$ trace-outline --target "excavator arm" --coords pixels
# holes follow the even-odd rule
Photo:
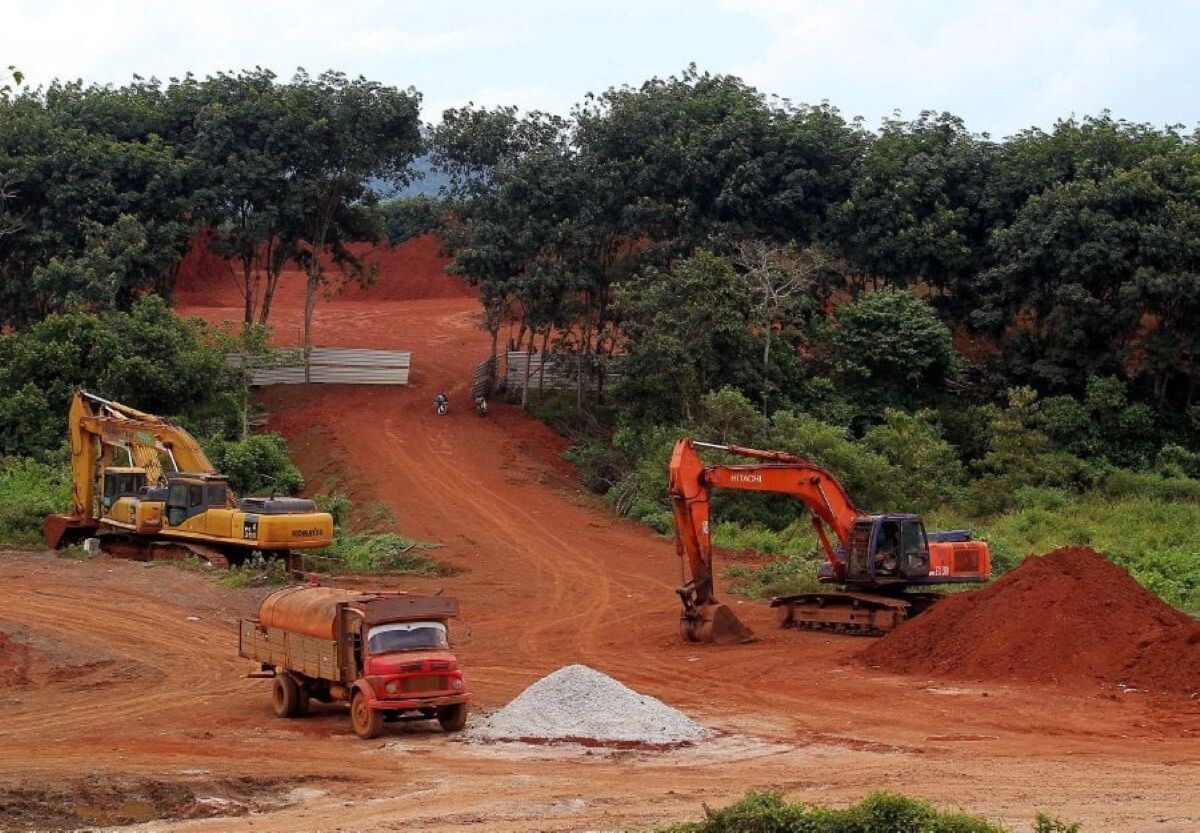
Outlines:
[[[801,501],[810,511],[812,523],[836,577],[844,575],[845,566],[828,534],[830,530],[844,549],[854,520],[860,514],[838,480],[824,468],[802,458],[782,452],[699,443],[687,438],[678,441],[673,451],[669,471],[669,493],[675,522],[677,552],[686,564],[689,578],[677,591],[684,605],[681,628],[687,640],[724,643],[746,640],[751,635],[728,608],[715,599],[710,522],[710,491],[715,488],[787,494]],[[704,465],[696,446],[713,448],[762,462],[758,464],[732,465]]]

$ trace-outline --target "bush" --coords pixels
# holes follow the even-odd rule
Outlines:
[[[290,495],[297,494],[304,486],[303,477],[289,457],[284,439],[277,434],[249,435],[241,440],[229,441],[218,438],[209,441],[207,451],[215,469],[229,476],[229,483],[234,492],[240,495],[275,493]]]
[[[954,449],[944,438],[933,411],[923,410],[910,414],[888,408],[884,414],[883,424],[872,426],[865,434],[862,444],[883,456],[895,469],[899,502],[886,509],[922,512],[954,500],[959,496],[964,476],[964,468]]]
[[[1132,471],[1124,469],[1113,469],[1101,482],[1099,491],[1110,497],[1128,497],[1143,496],[1169,501],[1193,501],[1200,500],[1200,481],[1187,477],[1171,477],[1148,471]]]
[[[344,535],[337,535],[330,546],[305,555],[305,563],[321,572],[348,573],[385,573],[429,576],[453,574],[453,570],[437,561],[413,550],[423,550],[433,548],[432,544],[423,544],[393,533],[360,533]]]
[[[750,401],[736,389],[726,387],[701,396],[700,405],[701,418],[696,432],[699,437],[711,442],[752,446],[760,442],[764,427],[764,418]]]
[[[445,207],[441,201],[424,195],[412,197],[404,197],[384,201],[379,204],[379,209],[383,215],[389,241],[395,246],[407,240],[436,228]]]
[[[705,809],[705,818],[703,822],[678,824],[659,829],[663,833],[914,833],[1003,833],[1004,829],[981,819],[961,813],[942,811],[927,802],[887,793],[873,793],[860,803],[844,809],[834,809],[785,801],[780,792],[757,793],[752,791],[734,805],[718,810]],[[1078,825],[1068,826],[1039,814],[1037,830],[1041,833],[1074,833]]]
[[[789,411],[778,411],[773,415],[771,427],[772,442],[777,447],[810,460],[831,470],[843,485],[856,505],[863,509],[878,510],[891,510],[901,506],[906,498],[899,485],[904,475],[881,454],[853,440],[847,429],[821,422],[808,414]]]
[[[136,302],[129,312],[111,312],[101,316],[85,313],[52,315],[23,330],[0,335],[0,453],[30,456],[48,452],[64,441],[69,403],[80,387],[156,415],[183,417],[206,433],[226,433],[240,430],[245,402],[245,372],[229,362],[229,354],[245,347],[225,331],[207,327],[201,319],[180,319],[158,296],[148,296]]]
[[[43,531],[43,520],[46,515],[66,511],[71,505],[70,471],[66,463],[55,465],[24,458],[0,458],[0,544],[11,546],[41,546]]]

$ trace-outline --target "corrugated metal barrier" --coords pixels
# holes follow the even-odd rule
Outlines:
[[[311,352],[309,382],[318,383],[408,385],[412,352],[349,348],[314,348]],[[257,386],[280,384],[301,384],[306,381],[302,354],[297,351],[297,358],[277,366],[256,368],[251,370],[251,384]]]

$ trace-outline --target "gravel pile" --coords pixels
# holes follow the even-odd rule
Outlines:
[[[473,732],[474,737],[484,740],[546,740],[658,746],[678,745],[703,739],[707,730],[686,715],[655,698],[639,694],[611,677],[584,665],[574,664],[560,669],[537,681]]]

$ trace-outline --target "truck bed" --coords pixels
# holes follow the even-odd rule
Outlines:
[[[262,630],[257,620],[242,619],[240,623],[239,656],[258,662],[289,669],[309,677],[344,683],[351,681],[344,678],[338,643],[334,641],[273,628]]]

